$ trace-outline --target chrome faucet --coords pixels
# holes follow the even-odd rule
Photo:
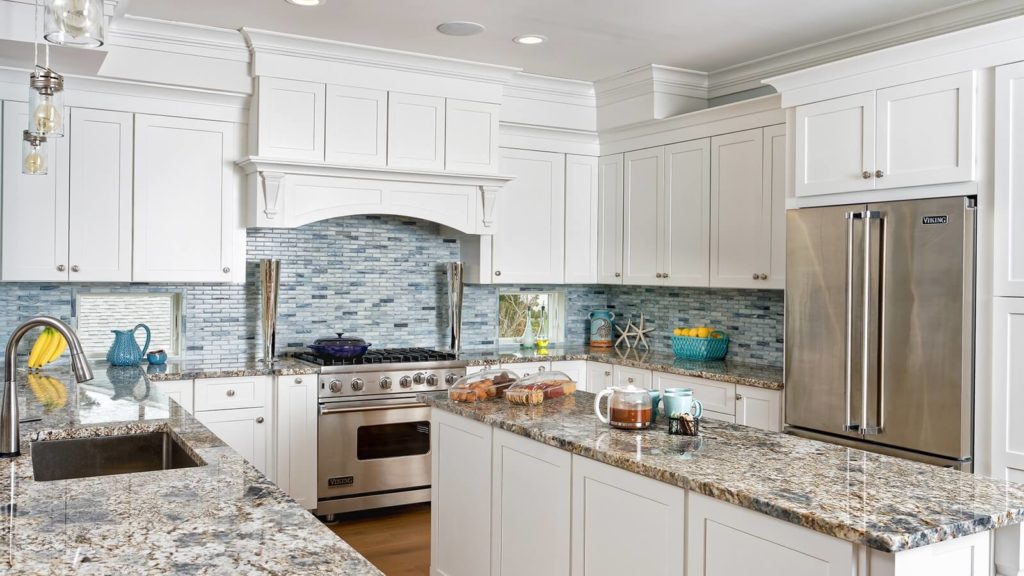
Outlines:
[[[0,408],[0,458],[13,457],[20,455],[20,427],[16,380],[17,370],[17,349],[22,338],[32,329],[38,327],[51,327],[66,339],[70,352],[73,372],[78,383],[93,380],[93,374],[75,331],[65,323],[57,318],[46,316],[38,316],[28,320],[16,328],[10,337],[6,348],[5,371],[5,387]]]

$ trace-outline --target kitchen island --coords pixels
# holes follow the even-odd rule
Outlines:
[[[373,566],[177,404],[158,393],[143,376],[143,368],[127,369],[96,365],[94,380],[76,385],[66,366],[46,370],[63,389],[28,381],[25,372],[20,372],[18,382],[21,414],[22,456],[0,461],[0,494],[4,495],[0,533],[0,572],[7,574],[257,574],[261,573],[381,575]],[[31,452],[33,442],[165,431],[171,434],[189,454],[201,462],[199,467],[52,481],[34,481]]]
[[[1017,574],[1020,569],[1020,524],[1024,510],[1024,486],[806,439],[704,419],[700,438],[668,436],[664,422],[645,432],[611,430],[593,415],[593,394],[578,392],[534,407],[513,406],[502,400],[470,404],[451,403],[443,393],[420,396],[433,407],[434,515],[431,574],[450,576],[474,574],[682,574],[694,576],[858,574],[876,576],[989,574],[994,564],[998,574]]]

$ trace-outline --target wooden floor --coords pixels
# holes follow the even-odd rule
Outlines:
[[[426,503],[388,509],[339,515],[337,523],[327,524],[330,528],[388,576],[426,576],[429,571],[430,543],[430,504]]]

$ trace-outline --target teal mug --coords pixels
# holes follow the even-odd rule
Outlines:
[[[664,391],[662,395],[663,412],[667,417],[671,417],[676,414],[690,413],[695,419],[699,419],[702,415],[703,409],[702,403],[693,397],[693,390],[689,388],[669,388]]]

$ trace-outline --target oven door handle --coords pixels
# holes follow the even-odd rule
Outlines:
[[[324,415],[344,413],[372,411],[396,409],[416,408],[427,407],[428,404],[418,403],[411,403],[371,406],[365,406],[342,408],[326,408],[320,404],[319,411],[320,416]]]

